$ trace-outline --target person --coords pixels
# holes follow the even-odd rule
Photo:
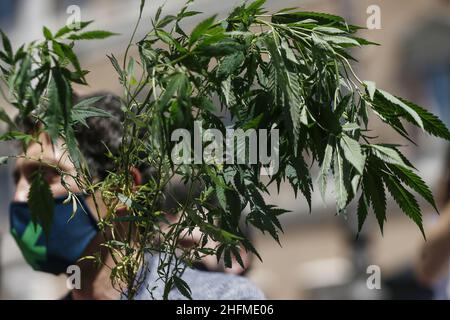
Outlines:
[[[10,207],[10,224],[11,232],[23,254],[25,259],[35,270],[56,274],[65,273],[68,267],[75,264],[79,266],[81,278],[80,288],[71,290],[67,299],[118,299],[126,297],[115,289],[111,282],[111,265],[115,264],[109,252],[102,245],[105,241],[104,235],[97,226],[98,214],[103,218],[107,213],[106,207],[101,201],[95,204],[92,196],[85,196],[72,178],[65,175],[64,180],[70,191],[78,195],[79,203],[76,212],[72,216],[72,204],[67,202],[68,193],[61,180],[60,171],[74,175],[77,171],[64,149],[64,140],[53,143],[48,134],[40,133],[36,142],[30,142],[26,147],[26,157],[17,157],[13,173],[16,189]],[[98,93],[92,96],[103,96],[94,106],[111,114],[108,118],[94,117],[87,119],[88,126],[78,126],[75,130],[76,138],[82,155],[85,159],[93,179],[102,181],[110,171],[114,170],[114,164],[106,152],[117,153],[122,139],[122,125],[124,118],[120,98],[110,93]],[[240,299],[250,299],[255,300],[264,299],[263,293],[247,279],[236,275],[204,271],[187,268],[182,278],[191,287],[193,299]],[[27,200],[33,177],[38,171],[48,183],[54,196],[54,215],[49,235],[47,239],[41,226],[33,224]],[[159,256],[148,253],[146,257],[146,267],[142,269],[144,282],[135,296],[136,299],[159,299],[163,297],[164,285],[157,272]],[[129,169],[135,184],[139,185],[151,176],[151,169],[143,167]],[[21,130],[28,133],[36,131],[36,124],[27,119],[17,123]],[[100,254],[103,264],[99,266],[88,260],[80,260],[81,257],[94,255]],[[186,298],[175,288],[169,293],[169,299],[182,299]],[[43,159],[40,163],[32,159]],[[82,96],[79,100],[90,98]]]
[[[438,197],[438,204],[443,208],[440,216],[437,222],[427,236],[427,240],[423,247],[416,267],[419,280],[424,284],[435,289],[435,299],[450,299],[450,283],[449,279],[450,273],[450,171],[446,169],[450,164],[450,148],[448,149],[445,164],[445,170],[442,179]]]

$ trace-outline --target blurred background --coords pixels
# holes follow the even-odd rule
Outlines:
[[[325,205],[316,191],[313,197],[313,209],[310,215],[305,199],[296,198],[286,185],[278,195],[275,189],[268,201],[292,211],[282,218],[284,233],[281,238],[281,248],[272,238],[253,232],[255,244],[263,259],[263,264],[255,259],[248,276],[272,299],[369,299],[432,298],[432,291],[418,285],[413,272],[414,265],[424,241],[417,227],[389,200],[388,222],[382,237],[374,217],[369,217],[361,236],[356,240],[357,223],[355,217],[355,208],[349,208],[347,217],[335,216],[333,194],[329,193]],[[381,47],[367,47],[353,53],[360,63],[356,67],[361,79],[376,81],[377,86],[425,106],[450,124],[450,1],[444,0],[295,0],[268,0],[267,7],[272,11],[293,6],[308,11],[320,11],[338,14],[345,17],[350,23],[365,26],[372,12],[366,12],[371,5],[377,5],[381,10],[381,29],[362,30],[360,35],[381,44]],[[138,14],[140,0],[100,0],[0,0],[0,27],[11,39],[15,47],[40,37],[43,24],[54,30],[64,25],[72,12],[67,10],[72,5],[79,5],[82,20],[96,20],[92,28],[112,31],[122,34],[104,41],[82,42],[77,48],[83,67],[91,71],[88,77],[89,87],[75,89],[80,93],[89,93],[99,90],[109,90],[121,95],[120,85],[106,55],[112,53],[119,58],[124,51]],[[58,299],[66,292],[64,277],[55,277],[33,271],[25,262],[9,232],[8,205],[14,188],[10,165],[0,167],[0,299]],[[437,191],[440,177],[447,168],[443,163],[448,143],[423,135],[419,130],[412,134],[420,147],[404,147],[404,151],[420,171],[425,180]],[[194,10],[204,11],[207,15],[220,11],[223,15],[242,1],[197,0],[193,5]],[[373,134],[390,143],[406,144],[404,140],[377,122],[372,122]],[[366,285],[367,268],[372,265],[378,266],[381,271],[381,290],[369,290]],[[139,36],[150,28],[150,18],[162,1],[148,1]],[[429,206],[421,203],[425,216],[426,230],[437,218]],[[166,13],[175,13],[183,2],[176,0],[166,0]],[[6,145],[0,144],[0,156],[11,154]],[[1,105],[7,110],[12,111],[0,98]],[[192,19],[192,25],[198,22],[199,19]]]

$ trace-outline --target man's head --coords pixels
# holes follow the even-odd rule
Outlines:
[[[96,219],[99,215],[103,218],[107,211],[104,205],[101,201],[95,205],[92,197],[83,195],[79,187],[72,176],[76,176],[76,169],[69,157],[62,138],[53,143],[48,134],[44,132],[37,137],[37,141],[33,141],[27,145],[24,153],[18,157],[14,169],[14,178],[16,185],[16,189],[10,209],[11,231],[29,264],[38,270],[55,273],[61,273],[66,271],[67,266],[74,264],[81,256],[93,254],[100,248],[101,236],[98,232]],[[109,152],[116,156],[122,141],[124,114],[121,109],[121,102],[119,98],[109,93],[99,93],[94,95],[103,97],[93,106],[109,113],[110,117],[93,117],[87,119],[87,126],[78,123],[74,129],[76,138],[82,155],[94,180],[103,180],[109,172],[114,170],[114,161],[105,154]],[[37,171],[50,187],[54,198],[52,221],[49,234],[44,236],[42,227],[33,226],[31,209],[27,203],[29,192]],[[28,119],[24,121],[17,121],[17,125],[21,131],[31,134],[37,132],[39,125]],[[63,200],[68,196],[69,192],[78,195],[77,202],[77,212],[73,212],[71,202],[67,203]],[[143,180],[139,170],[131,169],[136,184]],[[45,205],[41,205],[40,210],[51,210]],[[28,241],[30,233],[34,233],[32,238],[39,240]],[[92,97],[79,97],[76,102]],[[33,252],[37,247],[42,248],[37,252]],[[64,172],[64,183],[60,172]]]
[[[111,117],[91,117],[86,120],[87,126],[78,123],[74,129],[79,148],[93,179],[99,181],[105,179],[109,172],[115,172],[114,160],[107,156],[107,152],[117,156],[122,140],[124,115],[120,98],[109,92],[99,92],[91,95],[76,97],[74,104],[87,99],[97,97],[102,97],[93,107],[106,111]],[[59,168],[63,171],[70,173],[75,173],[75,168],[65,151],[64,141],[60,140],[54,145],[47,133],[39,135],[38,143],[32,142],[26,148],[26,159],[19,159],[16,163],[14,171],[14,179],[17,186],[14,201],[26,201],[33,173],[40,167],[55,196],[67,193],[61,183],[60,175],[54,167],[30,160],[30,158],[38,159],[43,155],[45,162]],[[147,181],[152,175],[152,169],[144,163],[130,172],[136,181],[140,183]],[[36,132],[38,125],[29,118],[16,122],[20,131],[30,133]],[[74,188],[71,192],[79,192],[75,184],[71,183],[70,178],[66,177],[68,184]]]
[[[122,126],[124,115],[121,109],[121,100],[116,96],[109,93],[97,93],[95,95],[77,98],[76,102],[93,97],[104,97],[96,103],[95,107],[105,111],[111,115],[108,118],[94,117],[87,119],[87,127],[78,123],[75,129],[75,134],[79,147],[93,178],[100,180],[104,179],[109,171],[113,170],[114,163],[110,158],[106,156],[108,149],[111,153],[116,154],[122,141],[123,131]],[[26,152],[27,158],[40,158],[42,154],[46,163],[53,165],[66,172],[75,173],[75,168],[64,151],[64,142],[59,140],[57,144],[53,146],[50,137],[44,133],[39,136],[39,143],[33,142],[26,147]],[[38,163],[29,159],[19,159],[16,163],[14,174],[14,178],[17,185],[17,189],[14,198],[17,201],[26,201],[32,174],[38,169]],[[60,195],[65,192],[56,169],[45,165],[41,169],[44,173],[44,177],[50,185],[55,195]],[[37,128],[37,124],[30,119],[26,119],[18,122],[18,126],[21,131],[29,133],[35,132]],[[71,185],[76,189],[76,186],[72,183]]]

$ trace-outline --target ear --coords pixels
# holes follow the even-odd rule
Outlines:
[[[141,172],[135,167],[131,167],[130,170],[130,172],[133,178],[134,185],[137,186],[142,185],[143,181]]]

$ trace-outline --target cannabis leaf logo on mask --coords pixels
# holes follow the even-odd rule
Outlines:
[[[16,241],[27,263],[31,265],[34,270],[38,269],[39,265],[39,261],[44,261],[47,253],[47,247],[43,246],[37,244],[38,240],[41,236],[43,231],[42,227],[39,225],[35,226],[31,221],[27,226],[24,232],[20,238],[15,229],[12,229],[12,234]]]

